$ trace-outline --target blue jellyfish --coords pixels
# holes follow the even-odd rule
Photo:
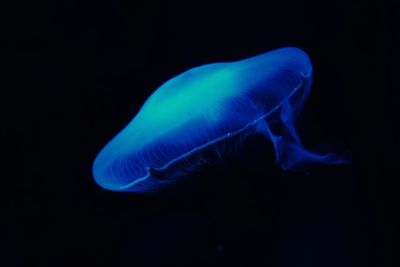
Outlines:
[[[251,134],[260,133],[272,141],[275,151],[277,163],[284,169],[304,169],[317,162],[335,164],[344,163],[345,159],[333,153],[317,154],[305,149],[295,129],[295,121],[309,94],[311,86],[312,66],[309,58],[305,52],[297,48],[289,47],[279,49],[234,62],[208,64],[190,69],[162,84],[147,100],[138,113],[127,126],[104,147],[95,160],[93,167],[93,174],[96,181],[101,187],[109,190],[142,192],[155,191],[196,170],[201,166],[218,160],[225,151],[232,151],[242,139]]]

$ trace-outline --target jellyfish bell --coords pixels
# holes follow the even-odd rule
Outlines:
[[[278,164],[284,169],[304,169],[317,162],[335,164],[346,162],[343,158],[332,153],[316,154],[304,148],[295,129],[295,121],[311,89],[312,67],[309,57],[301,49],[290,47],[276,50],[238,61],[227,63],[213,63],[191,69],[169,80],[159,87],[148,99],[138,113],[126,127],[106,145],[98,155],[93,166],[93,174],[96,181],[100,186],[109,190],[142,192],[155,191],[164,187],[204,165],[218,160],[222,153],[250,134],[261,133],[272,141]]]

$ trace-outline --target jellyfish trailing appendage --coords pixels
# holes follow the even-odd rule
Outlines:
[[[264,134],[273,144],[278,164],[284,169],[304,169],[315,163],[338,164],[347,162],[344,158],[333,153],[317,154],[305,149],[302,144],[295,128],[296,119],[308,96],[311,88],[312,66],[309,58],[305,52],[297,48],[288,47],[276,50],[243,60],[229,63],[215,63],[193,68],[171,79],[159,87],[148,99],[133,120],[113,139],[100,152],[93,165],[93,174],[96,181],[101,187],[111,190],[143,192],[159,190],[203,165],[217,160],[222,153],[250,134]]]

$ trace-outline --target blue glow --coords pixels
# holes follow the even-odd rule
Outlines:
[[[232,63],[215,63],[193,68],[171,79],[159,87],[148,99],[135,117],[98,155],[93,165],[93,174],[97,183],[104,188],[112,190],[144,192],[156,190],[195,170],[199,167],[217,160],[224,151],[234,146],[249,134],[261,133],[272,141],[276,152],[277,163],[284,169],[304,169],[317,162],[333,164],[345,163],[343,158],[331,153],[321,155],[305,150],[295,129],[295,121],[310,91],[312,72],[312,65],[306,53],[299,49],[290,47],[276,50]]]

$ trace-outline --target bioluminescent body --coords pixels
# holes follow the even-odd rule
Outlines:
[[[295,121],[310,91],[312,72],[312,65],[306,53],[297,48],[283,48],[250,58],[230,63],[215,63],[193,68],[171,79],[159,87],[148,99],[135,117],[98,155],[93,165],[93,174],[98,184],[104,188],[112,190],[141,192],[156,190],[193,171],[198,167],[218,158],[224,149],[251,133],[261,133],[271,140],[274,146],[278,164],[284,169],[304,168],[316,162],[333,163],[340,163],[344,160],[334,154],[319,155],[304,149],[295,129]]]

